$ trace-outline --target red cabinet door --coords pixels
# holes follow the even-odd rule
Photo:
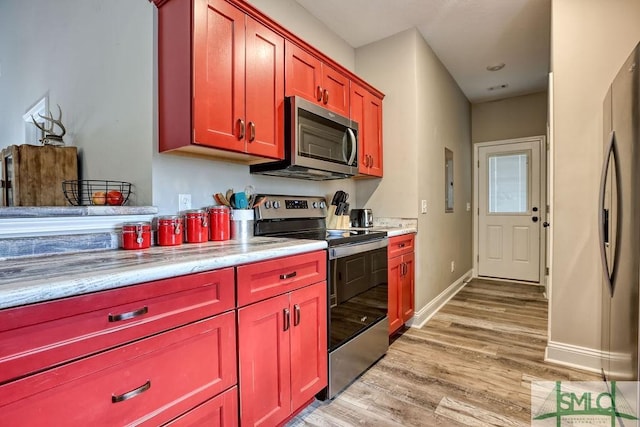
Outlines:
[[[299,96],[310,101],[318,103],[322,101],[322,64],[318,59],[306,51],[288,41],[285,41],[285,92],[286,96]]]
[[[273,426],[287,418],[291,411],[290,364],[290,341],[291,315],[289,307],[289,295],[285,294],[242,308],[238,310],[238,347],[241,426]]]
[[[403,323],[402,317],[401,298],[401,289],[402,257],[392,257],[388,261],[388,306],[389,334],[391,335],[401,327]]]
[[[368,169],[367,174],[378,177],[383,177],[383,171],[382,122],[382,100],[368,93],[366,102],[364,126],[364,138],[365,149],[369,156]]]
[[[359,141],[358,170],[359,174],[378,177],[382,177],[382,100],[378,98],[357,84],[352,83],[350,93],[350,103],[351,119],[359,123]]]
[[[322,282],[291,292],[291,367],[292,411],[296,411],[311,399],[327,385],[328,356],[327,341],[327,287],[326,282]]]
[[[284,136],[283,132],[284,120],[284,38],[247,16],[246,38],[246,123],[245,138],[247,142],[246,149],[248,153],[271,158],[284,158]]]
[[[347,77],[325,64],[323,64],[322,69],[323,73],[322,86],[323,91],[322,96],[322,104],[327,108],[345,117],[349,117],[349,107],[350,81]]]
[[[194,42],[193,46],[194,64],[194,98],[193,102],[194,114],[194,143],[208,146],[236,151],[245,151],[244,133],[246,132],[245,113],[245,14],[223,0],[210,0],[206,2],[195,1],[194,20]]]
[[[401,256],[404,266],[404,273],[401,282],[401,293],[402,321],[403,323],[411,319],[414,314],[414,310],[415,304],[414,300],[415,286],[415,267],[414,263],[415,257],[414,253]]]

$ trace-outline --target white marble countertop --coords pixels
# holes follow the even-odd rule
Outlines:
[[[195,244],[185,244],[173,247],[154,246],[144,250],[107,250],[22,258],[4,261],[0,265],[0,309],[18,306],[125,286],[144,282],[217,269],[317,250],[325,249],[328,244],[324,241],[303,240],[263,237],[255,237],[245,242],[230,241]]]

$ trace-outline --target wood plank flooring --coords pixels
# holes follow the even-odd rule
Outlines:
[[[289,427],[316,426],[530,426],[530,382],[536,380],[600,380],[598,375],[547,363],[543,361],[547,335],[547,301],[543,296],[541,287],[532,285],[473,280],[451,300],[421,329],[409,328],[393,341],[386,356],[330,402],[316,402],[307,408],[289,423]]]

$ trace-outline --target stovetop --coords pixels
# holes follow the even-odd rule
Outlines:
[[[326,240],[329,246],[359,243],[383,238],[387,236],[387,232],[370,230],[326,230],[326,219],[328,209],[335,209],[335,206],[328,205],[323,197],[310,196],[261,195],[266,197],[266,202],[255,209],[255,234],[261,236],[283,237],[300,239],[319,240]]]
[[[317,230],[312,230],[285,232],[283,233],[271,234],[272,237],[283,237],[297,239],[320,240],[326,240],[329,247],[340,245],[358,243],[379,239],[386,237],[387,233],[383,231],[363,230],[332,230],[328,231],[324,229],[319,229]]]

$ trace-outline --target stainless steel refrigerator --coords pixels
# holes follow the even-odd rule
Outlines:
[[[601,256],[603,267],[602,307],[602,341],[603,357],[602,370],[605,380],[638,380],[638,340],[640,264],[640,63],[640,43],[621,67],[612,83],[604,100],[604,161],[600,186],[599,204],[599,229]]]

